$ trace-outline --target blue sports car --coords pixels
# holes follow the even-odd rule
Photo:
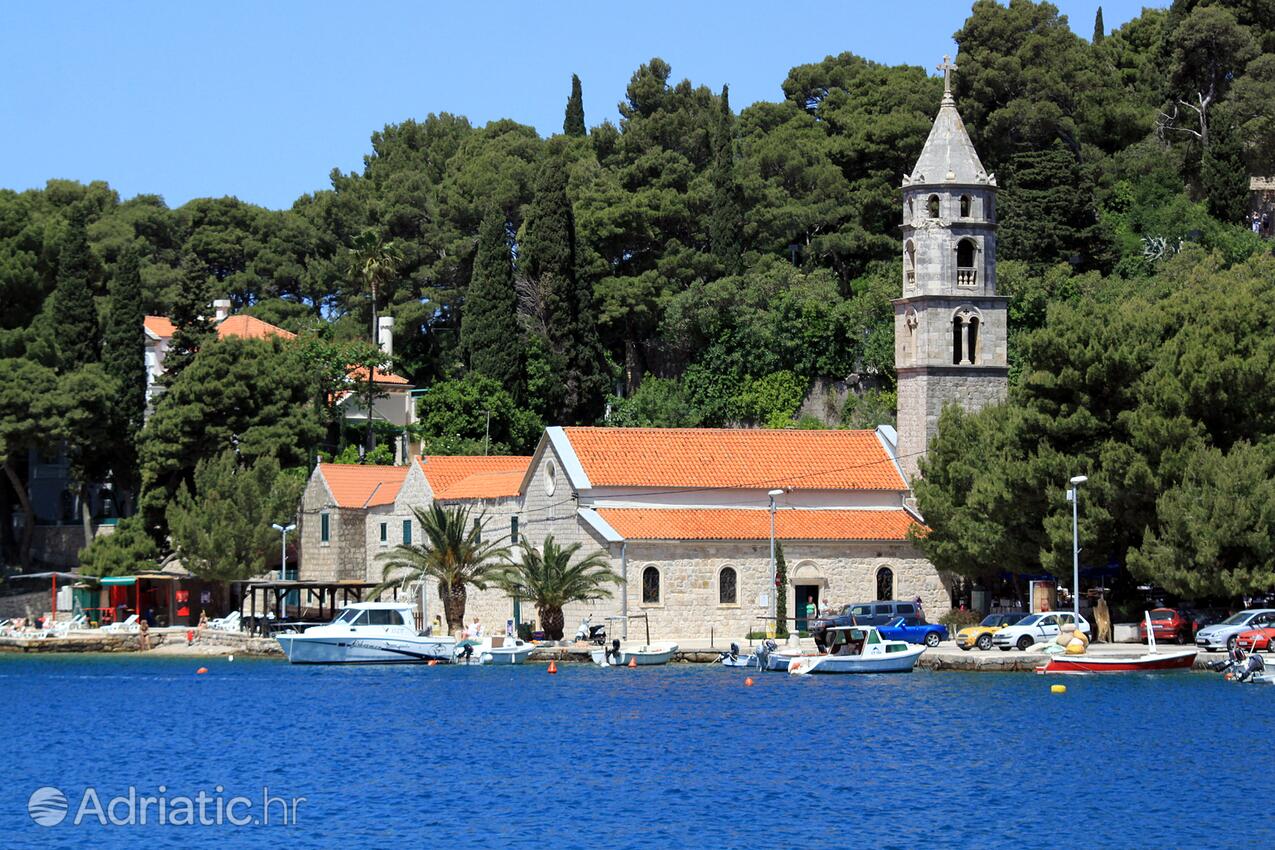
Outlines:
[[[902,640],[931,647],[937,646],[939,642],[948,638],[948,632],[946,627],[940,624],[930,624],[917,617],[897,617],[877,628],[883,638],[897,640]]]

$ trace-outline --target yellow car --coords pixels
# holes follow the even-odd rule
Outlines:
[[[954,639],[957,646],[961,649],[967,651],[975,647],[981,650],[990,650],[992,646],[992,635],[1003,628],[1013,625],[1025,617],[1025,613],[1017,612],[1015,613],[995,613],[987,615],[979,625],[962,628],[956,635]]]

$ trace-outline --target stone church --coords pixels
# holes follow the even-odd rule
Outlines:
[[[920,597],[931,620],[951,606],[950,586],[911,542],[925,527],[911,503],[911,484],[944,404],[955,403],[971,410],[1004,398],[1007,389],[1006,298],[996,294],[995,176],[985,173],[954,104],[950,89],[951,66],[944,60],[945,94],[915,169],[903,181],[901,297],[895,300],[898,428],[855,431],[548,427],[531,458],[422,457],[405,467],[319,465],[302,499],[300,579],[380,581],[383,555],[400,543],[420,542],[413,510],[435,502],[468,506],[494,539],[538,545],[547,537],[603,553],[623,580],[610,600],[567,607],[567,632],[587,613],[596,621],[646,615],[653,638],[740,638],[751,630],[764,630],[781,592],[801,628],[806,606]],[[466,618],[503,629],[518,609],[523,622],[536,618],[534,608],[495,590],[470,590]],[[772,529],[788,564],[784,587],[772,585],[770,550]],[[429,580],[424,593],[427,620],[442,612],[435,584]]]

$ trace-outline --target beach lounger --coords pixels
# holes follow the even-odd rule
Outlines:
[[[241,614],[236,611],[224,617],[209,620],[207,625],[212,630],[232,632],[241,630]]]
[[[138,621],[138,615],[134,614],[128,617],[125,621],[113,623],[102,628],[102,631],[111,633],[132,632],[139,630]]]

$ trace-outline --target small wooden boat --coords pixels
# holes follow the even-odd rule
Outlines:
[[[590,654],[593,662],[601,666],[626,667],[632,662],[637,666],[650,666],[667,664],[679,648],[677,643],[669,641],[661,641],[638,645],[621,645],[620,639],[613,639],[611,647],[601,647],[593,649]]]
[[[606,667],[651,666],[667,664],[678,650],[678,644],[671,641],[651,641],[648,615],[642,614],[629,616],[629,620],[640,619],[646,620],[646,642],[642,644],[624,644],[617,638],[612,640],[610,646],[598,647],[591,650],[590,656],[594,663]]]
[[[841,626],[828,628],[825,638],[826,652],[817,656],[796,658],[789,664],[788,673],[795,675],[826,674],[849,674],[911,672],[920,656],[925,652],[926,647],[901,640],[886,639],[873,626]]]
[[[1050,656],[1046,663],[1037,667],[1036,672],[1040,674],[1074,674],[1136,672],[1156,672],[1191,669],[1198,653],[1195,648],[1163,652],[1158,651],[1148,612],[1147,617],[1147,628],[1149,647],[1148,652],[1138,655],[1120,656],[1110,655],[1072,654],[1061,652]]]
[[[1113,656],[1084,654],[1078,655],[1059,654],[1051,656],[1045,664],[1037,667],[1036,672],[1044,674],[1057,673],[1074,673],[1151,672],[1191,669],[1198,653],[1195,649],[1169,652],[1149,652],[1136,656]]]

